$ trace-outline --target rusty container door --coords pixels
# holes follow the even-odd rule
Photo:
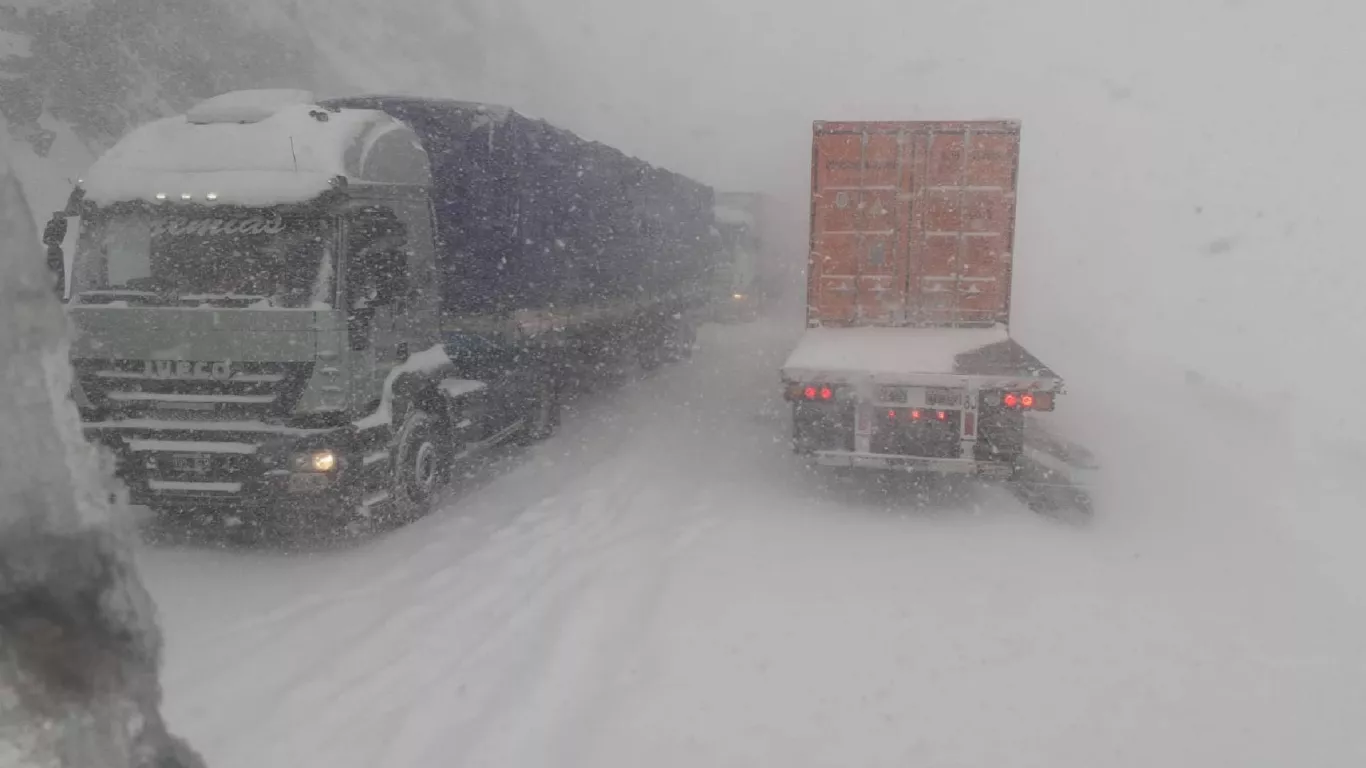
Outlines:
[[[1019,150],[1019,124],[1011,121],[982,122],[908,122],[816,123],[814,132],[812,177],[811,248],[808,269],[808,324],[813,325],[975,325],[1008,322]]]

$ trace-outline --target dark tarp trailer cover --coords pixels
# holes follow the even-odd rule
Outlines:
[[[567,308],[667,300],[703,293],[716,256],[713,227],[713,192],[710,187],[505,108],[465,102],[404,97],[368,96],[327,100],[324,107],[380,110],[406,123],[416,132],[431,160],[437,249],[444,312],[467,315],[493,314],[528,308]]]

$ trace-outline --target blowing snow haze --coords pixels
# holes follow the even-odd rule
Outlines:
[[[634,0],[399,2],[378,6],[341,0],[162,2],[150,5],[113,0],[79,4],[123,21],[119,34],[139,45],[101,60],[59,46],[33,50],[35,70],[19,79],[41,83],[56,106],[110,116],[77,124],[94,141],[106,142],[152,114],[231,87],[273,85],[299,78],[327,90],[403,91],[506,103],[723,188],[759,188],[786,200],[790,224],[786,244],[796,265],[804,259],[809,123],[817,118],[1013,117],[1025,125],[1021,204],[1016,325],[1062,362],[1115,356],[1140,369],[1194,369],[1256,397],[1270,396],[1342,431],[1366,417],[1366,406],[1314,388],[1354,378],[1363,270],[1340,246],[1352,240],[1353,200],[1342,180],[1358,177],[1366,161],[1346,127],[1365,105],[1350,80],[1362,57],[1353,35],[1361,12],[1348,4],[1324,1],[1294,7],[1254,0],[1160,0],[1139,5],[1068,0],[926,4],[850,0],[833,17],[830,4],[802,0],[639,2]],[[59,22],[33,23],[61,5],[20,3],[18,30],[54,29]],[[52,210],[65,195],[62,184],[46,183],[35,210]],[[163,51],[164,38],[185,42]]]
[[[216,765],[388,764],[546,765],[553,754],[574,765],[1107,765],[1361,765],[1366,759],[1360,730],[1365,597],[1359,560],[1366,401],[1351,391],[1366,375],[1366,272],[1356,220],[1366,155],[1356,130],[1366,109],[1364,10],[1344,0],[961,0],[17,0],[0,0],[0,138],[40,227],[98,155],[134,127],[235,88],[312,88],[321,98],[383,92],[501,103],[723,190],[764,192],[779,203],[770,242],[787,264],[789,304],[754,326],[703,328],[695,360],[581,406],[557,437],[464,488],[430,517],[355,550],[300,558],[172,546],[139,551],[167,630],[167,718]],[[1057,418],[1101,459],[1096,521],[1083,535],[1060,534],[989,490],[913,507],[815,481],[794,466],[777,372],[800,330],[811,210],[812,121],[1010,119],[1023,124],[1010,332],[1068,381]]]

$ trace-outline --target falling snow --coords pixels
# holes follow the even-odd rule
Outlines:
[[[6,456],[0,566],[0,765],[91,764],[70,757],[130,730],[193,765],[169,729],[216,766],[1268,766],[1366,765],[1366,596],[1361,559],[1365,401],[1349,392],[1364,373],[1357,199],[1343,181],[1366,175],[1358,139],[1361,12],[1349,3],[986,1],[970,3],[467,0],[292,0],[10,0],[0,12],[1,218],[13,268],[44,260],[30,228],[69,215],[61,251],[82,304],[66,321],[29,281],[5,281]],[[1008,329],[806,328],[814,121],[1017,119],[1023,127]],[[1049,425],[1095,459],[1089,517],[1060,516],[997,480],[828,473],[795,456],[783,380],[852,371],[940,372],[1009,336],[1067,378]],[[302,506],[165,515],[126,505],[77,431],[69,391],[96,433],[121,430],[160,493],[242,494],[248,481],[194,475],[214,462],[274,461],[265,480],[291,480],[306,463],[353,462],[394,482],[379,494],[306,512],[330,523],[320,540],[280,532],[307,517]],[[421,137],[434,182],[333,218],[312,218],[296,240],[226,229],[158,245],[149,225],[114,237],[68,194],[80,183],[90,204],[199,205],[299,215],[396,131]],[[35,679],[13,661],[42,648],[13,595],[74,594],[72,583],[101,593],[91,654],[62,660],[136,685],[86,707],[34,712]],[[429,503],[370,513],[369,501],[421,486],[389,466],[417,454],[388,439],[331,454],[337,434],[384,430],[428,393],[460,405],[444,455],[463,457]],[[470,106],[458,142],[379,113],[312,103],[362,93],[422,95]],[[537,172],[488,194],[470,192],[476,156]],[[923,203],[891,194],[861,201],[849,215],[880,218]],[[445,280],[394,282],[415,254],[446,265]],[[683,305],[701,295],[721,304],[758,293],[757,318]],[[623,181],[645,165],[674,173],[675,193]],[[845,287],[869,295],[894,279],[864,263]],[[198,362],[221,378],[160,375],[152,360]],[[65,546],[89,547],[91,571],[53,566]],[[273,248],[280,258],[234,271],[223,260]],[[761,192],[762,216],[722,198]],[[414,395],[400,373],[433,379],[432,392]],[[145,541],[119,527],[135,512]]]

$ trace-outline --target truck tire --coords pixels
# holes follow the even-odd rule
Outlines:
[[[393,452],[393,470],[391,494],[397,514],[401,519],[417,519],[428,513],[436,493],[446,480],[449,469],[444,443],[440,438],[437,419],[421,409],[413,409],[408,412],[396,436]]]
[[[526,415],[526,424],[519,441],[523,445],[528,445],[547,439],[553,435],[558,428],[561,416],[561,405],[558,386],[554,380],[547,378],[541,382],[536,391],[535,397]]]

